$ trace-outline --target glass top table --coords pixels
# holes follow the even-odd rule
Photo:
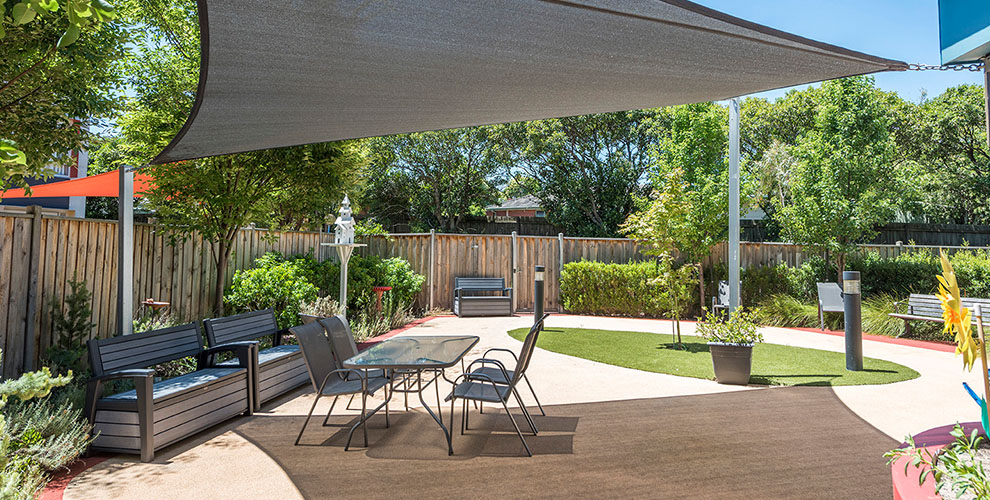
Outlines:
[[[362,369],[434,370],[452,367],[479,342],[480,338],[476,336],[403,336],[387,339],[342,362],[345,368]]]
[[[422,405],[439,426],[443,432],[447,442],[449,455],[453,454],[450,430],[443,424],[439,386],[439,379],[449,380],[444,374],[444,369],[452,367],[461,360],[481,339],[477,336],[401,336],[387,339],[342,362],[343,368],[368,370],[383,369],[390,373],[389,389],[386,393],[386,417],[388,404],[395,392],[417,392]],[[431,384],[435,386],[437,397],[437,412],[432,411],[423,396],[423,390]],[[404,371],[403,390],[395,386],[396,375]],[[432,379],[424,383],[423,372],[432,372]],[[412,380],[412,388],[407,387]],[[370,414],[377,413],[377,409]]]

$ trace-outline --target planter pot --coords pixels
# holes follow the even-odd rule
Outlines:
[[[753,344],[738,344],[708,343],[713,362],[713,366],[717,382],[721,384],[748,385],[751,372],[752,354]]]
[[[309,324],[315,322],[319,319],[324,319],[323,317],[299,313],[299,316],[303,324]]]

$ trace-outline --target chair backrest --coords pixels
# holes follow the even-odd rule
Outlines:
[[[832,282],[823,283],[818,281],[817,286],[819,303],[823,311],[835,312],[844,311],[844,302],[839,284]]]
[[[118,370],[150,367],[165,362],[199,354],[203,349],[203,340],[198,324],[194,322],[173,327],[105,339],[92,339],[87,342],[91,367],[95,376]]]
[[[941,318],[943,314],[941,302],[935,295],[921,294],[910,294],[908,301],[908,313],[917,316],[937,318]],[[990,299],[962,297],[961,300],[963,306],[971,309],[971,317],[974,324],[976,323],[975,311],[973,311],[975,305],[979,304],[981,308],[984,324],[990,324]]]
[[[351,332],[346,319],[342,315],[338,315],[327,318],[322,318],[318,320],[326,330],[330,340],[337,368],[343,368],[342,362],[358,354],[358,349]]]
[[[319,391],[321,385],[326,378],[336,367],[334,363],[330,342],[325,333],[324,326],[317,322],[289,328],[289,331],[297,338],[314,390]]]
[[[524,340],[522,348],[520,352],[518,362],[514,371],[513,377],[511,384],[513,388],[528,368],[530,362],[538,339],[539,334],[543,329],[545,320],[549,315],[549,313],[545,313],[542,318],[533,325]]]
[[[455,289],[460,289],[464,291],[502,291],[505,287],[505,278],[487,277],[455,277]]]
[[[719,281],[717,291],[717,303],[720,305],[728,305],[730,300],[730,289],[728,281],[723,280]]]
[[[262,310],[248,312],[220,318],[215,318],[204,320],[207,337],[208,345],[213,346],[234,342],[250,341],[265,336],[277,334],[279,330],[274,312],[271,308]]]

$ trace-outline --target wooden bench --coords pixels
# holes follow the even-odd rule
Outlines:
[[[254,361],[254,394],[255,410],[259,410],[262,403],[307,383],[309,380],[304,359],[298,345],[283,344],[283,338],[289,330],[279,330],[273,309],[266,309],[220,318],[208,319],[204,321],[208,345],[212,347],[224,345],[235,345],[243,343],[257,343],[258,339],[271,336],[272,347],[258,350],[257,357]],[[219,364],[225,366],[232,361]]]
[[[911,294],[907,301],[899,301],[894,304],[895,308],[903,304],[906,308],[904,313],[895,312],[888,315],[905,321],[905,330],[901,335],[909,334],[911,330],[909,321],[918,321],[943,322],[943,312],[940,300],[935,295],[919,294]],[[984,311],[990,312],[990,299],[962,297],[962,305],[972,310],[974,305],[979,304]],[[990,318],[984,318],[984,325],[990,325]],[[972,321],[975,325],[975,315]]]
[[[180,326],[106,339],[91,339],[87,344],[93,375],[87,385],[85,412],[97,435],[91,448],[107,451],[139,454],[142,461],[151,461],[158,449],[242,413],[253,414],[252,372],[249,367],[255,355],[255,347],[250,345],[221,346],[204,350],[201,332],[197,322]],[[152,366],[191,356],[197,357],[197,371],[155,382]],[[103,383],[119,379],[131,379],[136,388],[101,398]],[[220,367],[215,364],[215,353],[234,352],[238,358],[231,365]]]
[[[505,287],[505,278],[483,277],[455,277],[455,284],[453,306],[454,314],[460,317],[471,316],[508,316],[512,314],[512,289]],[[489,295],[493,292],[499,295]]]

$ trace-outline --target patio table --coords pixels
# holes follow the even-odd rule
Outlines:
[[[417,392],[422,405],[442,429],[448,445],[448,454],[452,455],[452,441],[450,430],[443,424],[442,419],[427,404],[423,395],[423,389],[437,382],[442,376],[446,381],[444,370],[457,364],[481,339],[477,336],[401,336],[387,339],[346,360],[342,364],[344,368],[368,370],[381,369],[391,372],[403,372],[411,376],[415,374],[416,381],[413,392]],[[423,385],[423,372],[432,372],[434,377]],[[388,397],[389,402],[395,391],[393,378]],[[441,412],[439,400],[437,412]],[[399,392],[409,392],[408,388]]]

